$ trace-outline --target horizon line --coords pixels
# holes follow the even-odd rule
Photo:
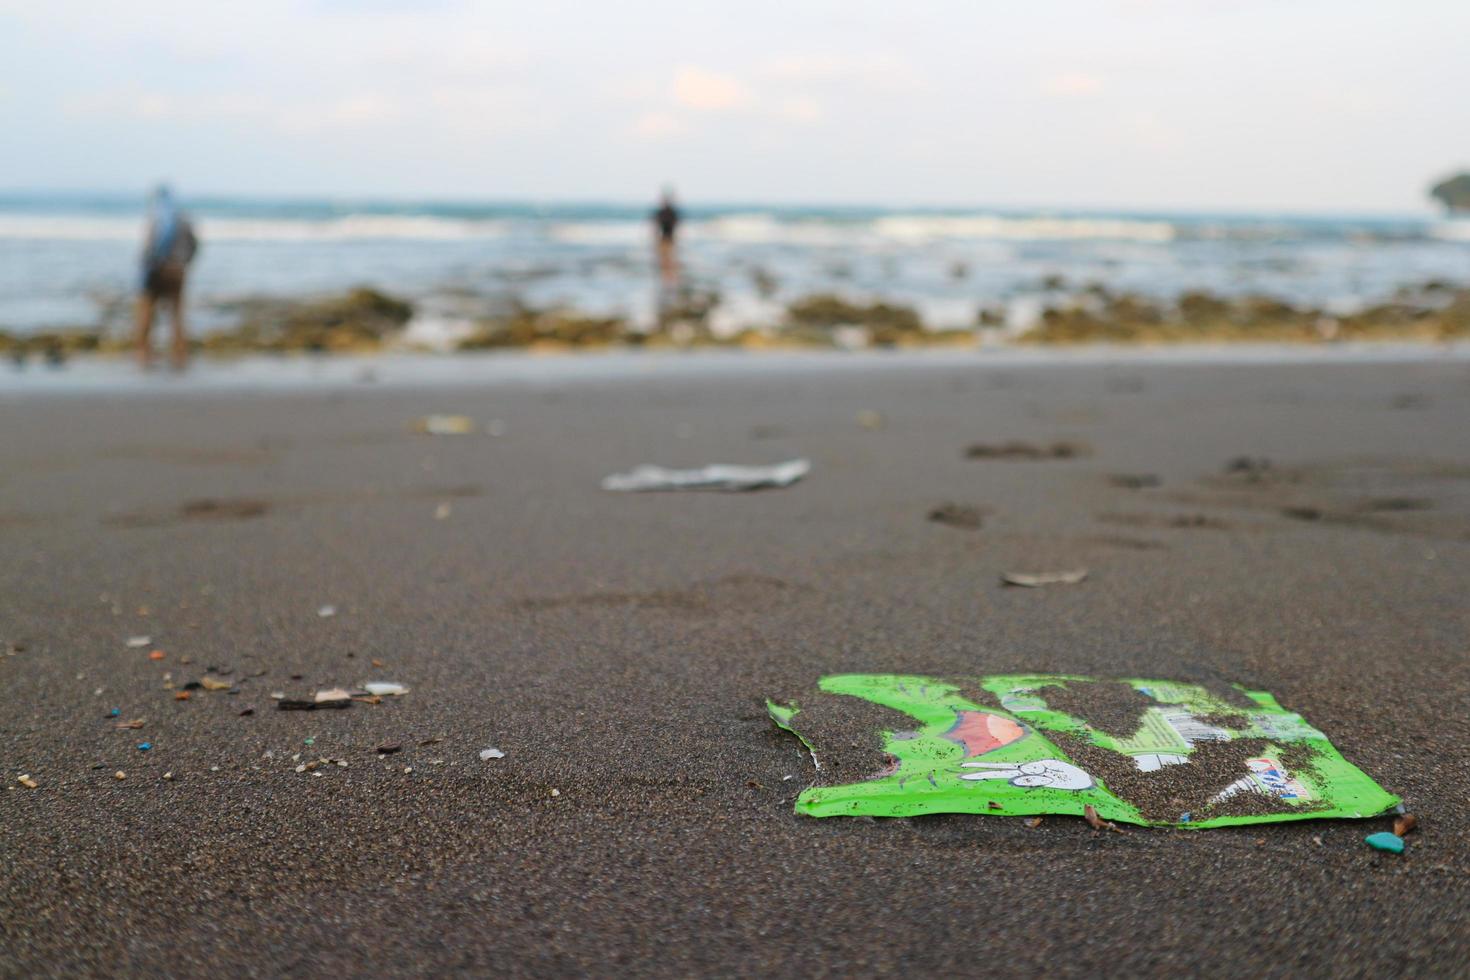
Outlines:
[[[1426,194],[1426,203],[1418,210],[1377,208],[1341,209],[1261,206],[1224,209],[1217,206],[1064,204],[953,202],[821,200],[783,200],[691,198],[676,196],[677,202],[688,211],[747,209],[916,212],[955,211],[1030,215],[1060,213],[1089,216],[1124,215],[1135,217],[1197,216],[1201,217],[1356,218],[1372,219],[1457,220],[1455,213],[1429,202]],[[533,208],[581,207],[619,209],[650,208],[657,199],[656,191],[643,198],[560,196],[457,196],[392,192],[370,193],[326,193],[205,190],[180,194],[181,202],[194,204],[221,201],[285,204],[293,203],[498,206]],[[145,203],[149,189],[0,187],[0,202],[51,199],[79,202],[89,199],[118,203],[130,200]],[[175,181],[159,181],[174,186]]]

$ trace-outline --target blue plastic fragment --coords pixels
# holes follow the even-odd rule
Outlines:
[[[149,751],[152,747],[152,742],[142,742],[137,745],[138,750],[143,751]]]
[[[1397,854],[1403,852],[1405,848],[1404,841],[1395,834],[1388,832],[1378,832],[1365,837],[1365,842],[1372,848]]]
[[[111,717],[116,717],[120,716],[120,707],[114,707],[110,710],[109,715]]]

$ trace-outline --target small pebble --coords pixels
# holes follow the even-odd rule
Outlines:
[[[167,781],[172,781],[174,777],[172,772],[168,771],[163,774],[162,778]]]
[[[1391,832],[1378,832],[1367,836],[1364,840],[1371,848],[1397,854],[1402,853],[1405,848],[1404,840]]]
[[[553,788],[550,792],[550,796],[554,798],[561,796],[559,789]]]
[[[123,780],[127,777],[124,771],[119,770],[114,773],[114,778],[117,780]]]

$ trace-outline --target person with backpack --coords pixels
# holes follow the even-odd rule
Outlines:
[[[148,228],[142,259],[141,291],[138,302],[136,330],[139,362],[145,368],[150,365],[152,353],[150,335],[156,310],[160,303],[169,306],[172,325],[171,361],[176,368],[183,368],[188,356],[183,306],[183,287],[188,266],[197,252],[198,242],[190,221],[177,207],[168,186],[159,186],[151,198]]]

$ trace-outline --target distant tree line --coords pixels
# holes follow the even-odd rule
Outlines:
[[[1463,172],[1437,183],[1430,190],[1430,195],[1452,211],[1470,211],[1470,172]]]

